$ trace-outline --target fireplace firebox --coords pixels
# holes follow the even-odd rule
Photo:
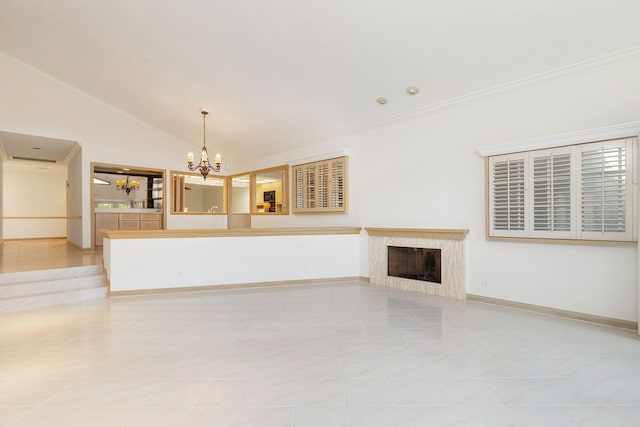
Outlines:
[[[388,276],[431,282],[441,284],[441,249],[420,248],[406,247],[388,246],[388,268],[387,272]]]

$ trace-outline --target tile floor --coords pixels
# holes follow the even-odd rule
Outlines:
[[[22,427],[223,426],[320,426],[324,427],[427,426],[640,426],[640,340],[634,332],[482,304],[447,299],[353,282],[345,283],[118,298],[0,316],[0,426]]]
[[[0,246],[0,273],[6,273],[27,271],[102,264],[102,248],[85,250],[79,249],[67,243],[65,239],[35,239],[33,240],[5,240]]]

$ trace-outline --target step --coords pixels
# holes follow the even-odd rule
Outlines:
[[[32,309],[99,298],[105,298],[108,293],[105,277],[101,265],[85,266],[2,274],[0,278],[0,312],[11,312]]]
[[[0,313],[4,313],[27,310],[83,301],[102,298],[107,298],[108,291],[106,286],[95,287],[70,291],[58,292],[54,292],[9,298],[0,299]]]
[[[63,268],[42,270],[38,270],[0,274],[0,285],[10,284],[25,283],[46,280],[51,280],[65,278],[82,277],[102,274],[103,270],[102,265],[89,265],[87,266],[69,267]]]
[[[0,299],[9,297],[24,296],[62,291],[68,291],[93,287],[100,286],[105,284],[105,277],[101,274],[96,275],[66,278],[61,278],[49,280],[42,280],[30,282],[24,282],[0,285]]]

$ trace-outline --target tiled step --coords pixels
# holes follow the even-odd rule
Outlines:
[[[101,266],[85,266],[59,269],[11,273],[0,275],[0,313],[25,310],[106,297],[108,292],[105,278],[102,272]]]
[[[79,289],[91,288],[105,285],[105,281],[102,275],[89,276],[73,278],[66,278],[50,280],[43,280],[31,282],[25,282],[12,284],[0,285],[0,298],[11,297],[25,296],[55,292],[68,291]]]
[[[70,267],[54,269],[28,271],[0,274],[0,285],[40,281],[45,280],[65,279],[75,277],[82,277],[98,275],[102,275],[102,267],[99,265],[87,265],[89,266]]]

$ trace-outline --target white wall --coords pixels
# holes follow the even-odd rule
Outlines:
[[[231,187],[231,204],[229,212],[232,213],[250,213],[250,194],[249,187]]]
[[[254,227],[358,225],[395,227],[469,228],[467,241],[467,292],[471,293],[633,321],[637,320],[637,248],[628,246],[601,246],[490,242],[484,239],[484,160],[475,152],[479,147],[523,139],[588,129],[638,120],[640,113],[640,59],[619,63],[601,64],[578,73],[566,72],[556,79],[541,79],[534,83],[450,105],[300,148],[294,151],[250,160],[228,172],[235,173],[277,165],[299,158],[345,147],[353,151],[349,164],[350,212],[342,215],[253,216]],[[83,200],[89,200],[89,161],[146,167],[183,170],[184,152],[190,149],[179,141],[71,88],[51,80],[30,68],[0,55],[0,130],[79,141],[83,148]],[[225,223],[227,218],[216,216],[196,217],[168,215],[168,228],[207,228]],[[89,203],[83,204],[83,246],[90,246]],[[425,81],[420,97],[428,104],[428,85],[438,83]],[[361,254],[361,275],[367,275],[367,257]],[[362,254],[366,254],[366,237],[362,237]],[[33,115],[33,105],[38,105],[41,114]],[[148,157],[149,147],[153,147],[154,156]]]
[[[136,239],[105,239],[105,265],[110,283],[110,290],[115,291],[255,283],[343,277],[357,277],[359,272],[358,262],[360,247],[358,234],[333,235],[265,236],[189,238]],[[147,254],[133,258],[131,254]]]
[[[637,247],[625,245],[616,246],[494,242],[485,240],[485,196],[484,159],[476,153],[478,148],[501,143],[637,121],[640,116],[640,59],[598,68],[488,95],[459,105],[454,104],[349,134],[242,165],[243,170],[256,169],[342,148],[353,151],[349,160],[350,212],[345,215],[254,216],[253,227],[359,225],[365,226],[470,229],[466,246],[467,268],[467,293],[633,321],[637,321]],[[362,255],[361,273],[366,276],[368,260]],[[366,254],[367,240],[364,236],[362,254]],[[428,97],[428,90],[419,95]]]
[[[3,223],[4,209],[3,186],[3,176],[4,162],[1,156],[0,157],[0,245],[3,241]]]
[[[23,166],[24,162],[16,161],[9,161],[5,163],[3,174],[3,204],[4,208],[3,237],[9,239],[66,237],[66,185],[67,171],[65,165],[42,165],[40,170],[34,163],[28,169]]]
[[[89,248],[91,244],[90,163],[120,164],[151,168],[185,170],[184,160],[186,151],[194,151],[192,147],[179,140],[77,90],[51,78],[28,66],[0,54],[0,129],[5,131],[77,141],[82,147],[82,246]],[[167,220],[169,229],[175,217],[168,215]],[[33,114],[33,107],[38,105],[38,114]],[[177,228],[184,225],[177,221]]]
[[[82,175],[82,151],[80,147],[75,152],[69,161],[67,168],[67,176],[68,184],[67,195],[68,199],[67,204],[68,207],[67,212],[68,217],[67,224],[67,240],[75,246],[82,247],[83,243],[82,234],[82,214],[83,210],[82,191],[82,186],[83,182]]]

